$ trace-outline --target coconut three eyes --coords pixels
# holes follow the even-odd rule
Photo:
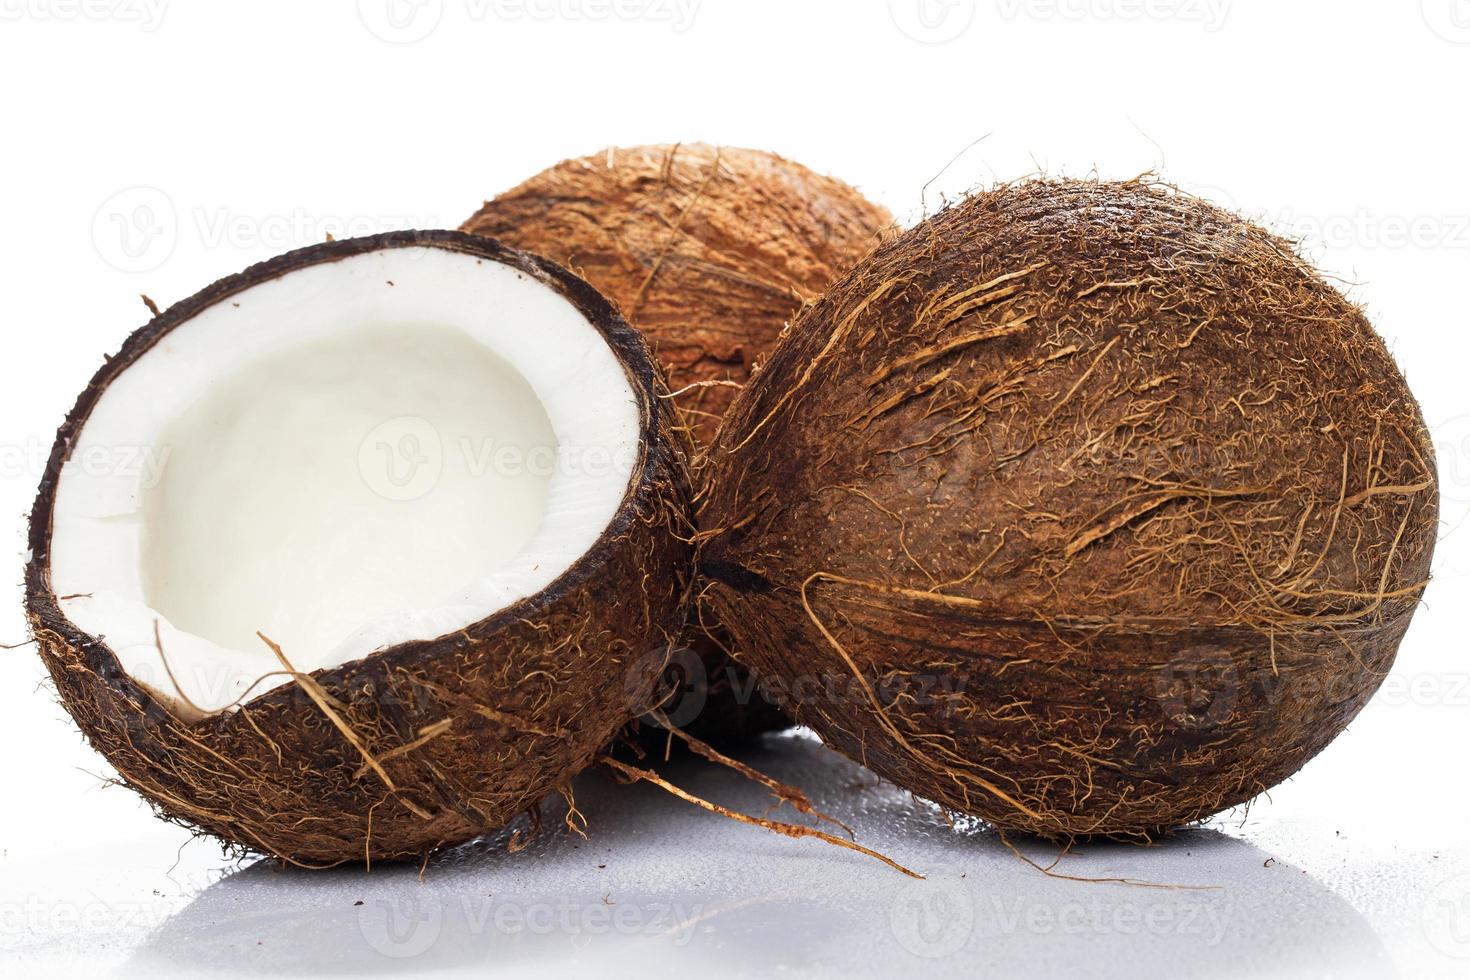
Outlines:
[[[213,285],[142,327],[99,372],[60,431],[32,516],[27,595],[29,621],[64,703],[90,740],[159,812],[236,844],[308,864],[410,856],[502,826],[587,765],[621,727],[652,704],[654,683],[683,620],[691,567],[686,447],[670,423],[663,377],[640,338],[589,285],[550,263],[459,232],[416,232],[337,242],[293,252]],[[141,460],[142,466],[83,465],[96,458]]]
[[[1389,669],[1427,578],[1437,519],[1437,479],[1421,412],[1366,318],[1278,239],[1237,217],[1153,183],[1032,182],[972,196],[883,246],[802,313],[762,373],[739,395],[711,452],[710,498],[701,509],[709,599],[757,668],[779,680],[789,709],[836,747],[917,794],[1001,826],[1055,835],[1145,836],[1243,802],[1294,773],[1351,722]]]

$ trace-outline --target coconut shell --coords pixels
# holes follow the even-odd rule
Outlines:
[[[864,256],[893,221],[890,214],[848,185],[769,152],[701,144],[676,144],[615,148],[559,163],[484,204],[461,228],[564,262],[600,290],[650,339],[676,391],[701,382],[745,382],[802,303],[820,295],[833,279]],[[707,445],[736,389],[718,385],[691,390],[679,398],[699,445]]]
[[[912,792],[1000,827],[1056,836],[1144,837],[1242,803],[1296,772],[1351,722],[1390,668],[1428,575],[1437,521],[1437,480],[1431,444],[1415,399],[1366,317],[1280,239],[1232,214],[1149,180],[1129,182],[1035,181],[1000,187],[951,206],[874,253],[801,314],[763,371],[738,397],[714,446],[702,519],[707,597],[757,670],[781,680],[788,708],[832,745]]]
[[[29,622],[62,702],[92,744],[160,815],[242,847],[308,865],[410,857],[504,826],[587,766],[623,726],[650,706],[657,674],[683,625],[692,574],[687,443],[673,426],[664,379],[641,338],[591,286],[549,262],[457,232],[405,232],[322,244],[284,255],[215,284],[171,308],[135,333],[93,379],[59,432],[32,512],[26,598]],[[627,371],[641,411],[643,449],[619,511],[591,549],[550,586],[451,636],[398,645],[262,695],[233,710],[186,722],[125,673],[104,639],[83,633],[64,616],[49,583],[50,526],[59,475],[73,441],[109,384],[177,326],[251,286],[314,264],[375,250],[411,246],[442,247],[510,265],[563,295],[600,331]]]

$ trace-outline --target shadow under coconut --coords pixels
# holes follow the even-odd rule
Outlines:
[[[245,970],[316,976],[412,973],[476,976],[520,973],[538,966],[618,978],[704,970],[710,975],[765,977],[780,969],[890,976],[922,971],[927,976],[1045,976],[1054,972],[1103,976],[1246,975],[1306,970],[1352,976],[1391,973],[1390,960],[1371,928],[1349,904],[1298,869],[1273,861],[1257,847],[1212,830],[1191,830],[1150,848],[1094,843],[1076,848],[1055,867],[1057,873],[1094,878],[1125,878],[1175,886],[1166,888],[1061,880],[1028,867],[980,824],[949,827],[936,811],[799,733],[767,737],[741,753],[742,760],[807,791],[817,806],[853,828],[860,841],[929,876],[909,879],[863,856],[810,840],[794,841],[716,817],[645,784],[622,785],[598,771],[576,781],[575,804],[588,823],[589,839],[567,832],[565,804],[547,805],[544,831],[519,853],[508,853],[505,833],[437,855],[420,879],[418,867],[401,865],[305,872],[260,862],[211,886],[158,929],[133,957],[132,970],[154,976],[228,975]],[[772,802],[764,789],[699,759],[678,755],[657,766],[666,779],[698,795],[759,816]],[[1020,845],[1033,860],[1050,864],[1057,849],[1031,840]],[[801,819],[783,809],[776,818]]]

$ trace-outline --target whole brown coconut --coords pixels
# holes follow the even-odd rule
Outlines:
[[[676,391],[701,382],[745,382],[796,311],[864,256],[893,221],[890,214],[845,183],[768,152],[700,143],[613,148],[559,163],[484,204],[461,228],[566,263],[606,296],[649,338]],[[679,396],[699,446],[708,445],[736,389],[714,384]]]
[[[802,313],[769,363],[735,403],[714,447],[703,519],[708,596],[757,669],[782,679],[795,718],[899,786],[998,826],[1060,837],[1093,834],[1140,838],[1244,802],[1294,773],[1350,723],[1388,672],[1427,578],[1437,522],[1437,482],[1430,441],[1414,398],[1367,319],[1277,237],[1204,202],[1143,179],[1133,182],[1036,181],[1001,187],[950,207],[876,252]]]
[[[611,299],[652,342],[699,448],[709,444],[735,391],[773,347],[789,318],[870,250],[893,221],[890,213],[845,183],[768,152],[696,143],[615,148],[561,162],[488,202],[461,227],[563,262]],[[670,677],[670,719],[704,738],[717,741],[789,726],[789,721],[764,700],[745,670],[724,655],[730,639],[712,620],[686,638],[694,655],[676,658]]]
[[[548,262],[457,232],[406,232],[308,247],[253,267],[174,306],[135,333],[93,379],[59,433],[32,513],[26,586],[29,622],[62,701],[92,744],[160,815],[252,850],[307,865],[408,857],[506,825],[591,762],[621,728],[650,706],[655,678],[683,623],[692,575],[691,506],[684,443],[672,426],[665,383],[644,342],[589,285]],[[332,319],[336,303],[357,303],[346,328],[397,301],[402,306],[383,323],[408,315],[409,346],[424,344],[411,297],[443,293],[443,284],[488,282],[576,326],[591,347],[607,346],[613,371],[632,394],[638,453],[605,527],[586,533],[592,544],[542,588],[459,630],[380,648],[359,659],[253,685],[236,705],[201,712],[183,691],[188,679],[178,668],[141,680],[117,637],[90,632],[75,620],[103,597],[53,589],[58,500],[66,491],[69,456],[106,409],[115,422],[131,373],[187,350],[207,321],[223,322],[232,338],[272,326],[275,318],[261,316],[299,276],[315,276],[292,304],[287,336],[314,315]],[[425,540],[421,548],[391,556],[426,573],[446,557]],[[302,392],[358,372],[357,362],[345,373],[321,363]],[[466,324],[497,317],[497,305],[474,302],[463,312]],[[520,306],[518,333],[537,326],[531,306]],[[452,263],[447,281],[432,277],[439,263]],[[177,638],[154,651],[180,656]],[[285,646],[298,665],[307,650]],[[340,284],[341,292],[321,292],[322,282]],[[187,465],[181,448],[170,465]],[[410,506],[405,496],[383,507]]]

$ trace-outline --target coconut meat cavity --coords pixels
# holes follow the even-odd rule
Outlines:
[[[477,256],[427,246],[373,251],[292,271],[213,304],[171,331],[109,385],[79,434],[59,482],[52,529],[52,586],[70,620],[108,644],[130,675],[187,713],[219,711],[289,680],[257,631],[279,643],[298,671],[332,668],[395,644],[452,634],[545,587],[594,544],[620,506],[639,451],[639,410],[626,372],[597,329],[557,292],[514,268]],[[148,465],[80,466],[87,459],[135,460]]]

